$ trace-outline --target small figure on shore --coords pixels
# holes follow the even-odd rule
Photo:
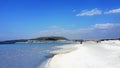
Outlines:
[[[80,44],[82,44],[82,41],[80,41]]]

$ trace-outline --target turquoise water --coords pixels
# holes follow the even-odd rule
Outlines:
[[[20,43],[22,44],[8,44],[0,45],[0,68],[38,68],[38,65],[39,67],[41,63],[50,57],[50,51],[57,49],[53,47],[55,46],[59,46],[67,44],[71,44],[69,43],[40,43],[28,44],[24,44]]]

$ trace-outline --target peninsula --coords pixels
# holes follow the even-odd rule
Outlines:
[[[58,36],[49,36],[47,37],[40,37],[32,39],[24,39],[12,40],[0,41],[0,44],[8,44],[21,43],[31,43],[44,42],[57,42],[62,41],[66,41],[70,40],[64,37]]]

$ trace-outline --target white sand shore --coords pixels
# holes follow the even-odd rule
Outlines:
[[[77,49],[80,44],[79,45],[77,44],[68,44],[70,45],[57,46],[54,48],[60,48],[60,50],[56,50],[51,52],[51,54],[56,54],[54,55],[59,54],[63,54],[68,53]]]
[[[62,52],[61,54],[59,51],[59,54],[54,56],[55,57],[51,58],[47,64],[47,68],[120,68],[120,45],[119,43],[120,41],[115,42],[111,41],[107,41],[107,43],[105,42],[100,43],[88,42],[84,43],[81,45],[82,44],[76,45],[72,45],[76,47],[75,48],[77,47],[77,49],[72,51],[73,52],[68,52],[66,53]],[[67,49],[70,50],[71,46],[70,48]]]

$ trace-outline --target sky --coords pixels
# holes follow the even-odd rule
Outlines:
[[[31,38],[33,38],[45,36],[62,36],[66,37],[70,39],[91,39],[110,38],[120,38],[120,0],[0,0],[0,40],[20,39]]]

